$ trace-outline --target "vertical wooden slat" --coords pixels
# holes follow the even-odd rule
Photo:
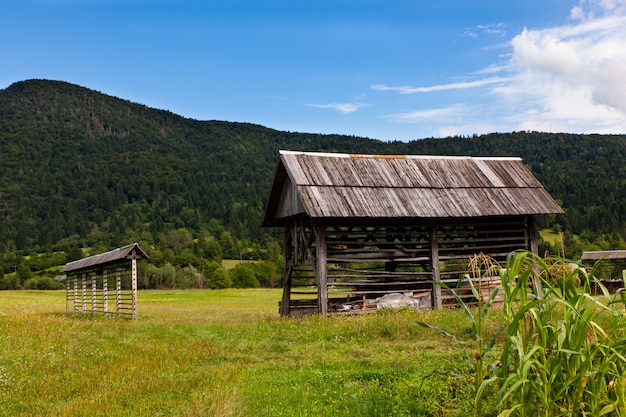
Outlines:
[[[131,271],[132,277],[131,276],[132,307],[132,319],[135,320],[137,319],[137,261],[134,253],[131,262]]]
[[[292,266],[285,266],[284,279],[283,291],[281,303],[281,308],[280,315],[284,317],[285,316],[289,316],[290,312],[291,294],[291,283],[292,279],[291,275],[293,268]]]
[[[86,311],[86,275],[84,272],[82,275],[82,313],[85,313]]]
[[[295,265],[296,259],[291,258],[295,253],[293,250],[293,246],[294,242],[293,237],[295,234],[290,230],[296,227],[295,222],[290,222],[290,224],[286,226],[287,229],[284,238],[283,252],[284,262],[283,289],[280,314],[282,317],[290,315],[291,291],[291,279],[292,265]]]
[[[535,217],[531,215],[532,216],[528,216],[528,226],[530,245],[530,249],[533,254],[538,255],[538,240],[536,226]]]
[[[441,283],[439,260],[439,251],[437,235],[437,225],[435,221],[431,222],[430,235],[430,259],[432,271],[433,286],[432,291],[432,305],[434,308],[438,308],[442,307],[442,299],[441,286],[437,284]]]
[[[97,301],[96,297],[97,293],[96,280],[96,272],[93,272],[92,274],[91,287],[92,291],[91,304],[91,312],[94,313],[96,312],[96,305]]]
[[[103,313],[106,315],[108,312],[108,281],[107,270],[106,267],[103,271]]]
[[[529,233],[530,249],[533,254],[538,255],[538,242],[535,219],[533,215],[528,216],[527,226]],[[534,284],[539,298],[542,298],[542,286],[541,282],[539,278],[539,269],[537,265],[536,267],[537,273],[534,277]]]
[[[116,313],[118,316],[121,312],[121,273],[120,268],[117,268],[116,273]]]
[[[69,275],[65,275],[66,285],[66,314],[69,314],[70,310],[70,279]]]
[[[77,312],[78,310],[78,277],[76,274],[74,277],[74,312]]]
[[[313,226],[316,230],[316,269],[315,267],[316,272],[318,295],[318,312],[323,315],[328,314],[328,296],[327,273],[327,247],[325,233],[325,226],[318,224]]]

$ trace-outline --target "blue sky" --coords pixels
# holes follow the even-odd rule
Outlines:
[[[30,78],[62,80],[194,119],[257,123],[274,129],[299,132],[353,135],[385,140],[401,140],[526,130],[581,133],[626,133],[626,0],[270,0],[20,0],[1,2],[0,11],[0,88]]]

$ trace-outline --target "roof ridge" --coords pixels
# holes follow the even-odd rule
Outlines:
[[[301,151],[279,150],[279,155],[297,155],[319,157],[327,157],[353,159],[365,158],[380,159],[427,159],[450,160],[491,160],[514,161],[521,161],[522,157],[510,156],[480,156],[458,155],[438,155],[416,154],[361,154],[339,153],[316,152],[308,151]]]

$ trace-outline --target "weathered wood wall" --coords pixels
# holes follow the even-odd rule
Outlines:
[[[408,222],[394,220],[365,222],[354,220],[337,225],[322,225],[305,218],[294,219],[286,228],[284,293],[281,303],[281,315],[288,315],[313,312],[323,313],[367,308],[375,298],[394,293],[412,294],[416,298],[428,296],[432,307],[438,307],[453,300],[452,292],[432,283],[441,282],[450,287],[457,287],[464,275],[471,272],[468,265],[470,257],[483,253],[503,262],[510,252],[519,249],[535,250],[534,222],[531,216],[509,216],[505,217],[453,220],[440,219]]]

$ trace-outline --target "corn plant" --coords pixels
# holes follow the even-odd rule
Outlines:
[[[613,295],[593,276],[595,268],[588,272],[581,266],[561,258],[541,258],[526,251],[519,251],[509,255],[504,269],[482,254],[470,262],[474,271],[474,280],[466,277],[478,306],[471,309],[453,289],[454,297],[470,322],[477,349],[473,354],[460,339],[443,329],[421,322],[416,324],[435,330],[464,346],[465,358],[473,367],[474,375],[467,384],[474,396],[474,415],[523,416],[626,416],[626,328],[625,323],[626,295],[623,291]],[[502,311],[504,321],[502,341],[496,345],[500,330],[486,338],[484,332],[484,320],[497,294],[501,289],[503,298]],[[493,276],[495,271],[499,274],[502,285],[493,289],[486,302],[482,302],[480,286],[485,279]],[[484,409],[483,403],[489,389],[495,392],[495,410]],[[486,365],[485,357],[495,346],[500,353],[498,362]],[[600,295],[592,295],[593,289],[599,289]]]
[[[626,415],[626,342],[619,337],[624,329],[623,313],[624,299],[622,293],[615,297],[608,293],[605,287],[583,268],[562,259],[543,259],[523,251],[510,254],[505,269],[501,270],[504,299],[503,312],[507,323],[499,363],[492,368],[492,375],[487,382],[498,386],[497,400],[499,416],[581,416]],[[609,321],[614,326],[608,332],[599,324],[600,320]],[[601,296],[591,296],[593,283],[601,292]]]

